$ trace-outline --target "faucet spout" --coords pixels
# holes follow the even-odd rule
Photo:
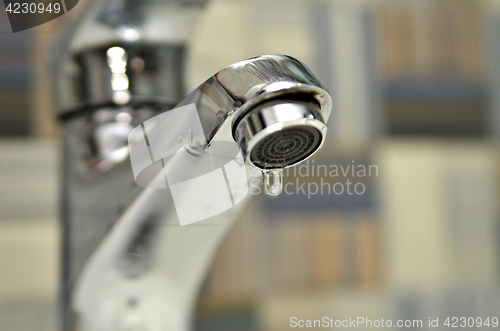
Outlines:
[[[121,323],[126,323],[126,329],[136,325],[145,330],[188,330],[198,290],[212,258],[220,242],[246,203],[241,203],[222,213],[199,222],[196,226],[179,227],[175,208],[166,208],[177,204],[166,190],[145,189],[120,218],[86,263],[78,276],[72,306],[79,321],[81,330],[111,330]],[[178,107],[195,104],[202,124],[205,141],[201,145],[208,149],[218,143],[239,144],[246,165],[265,174],[265,185],[273,196],[279,193],[282,169],[304,160],[320,148],[326,133],[324,122],[329,115],[332,100],[314,76],[299,61],[285,56],[268,55],[233,64],[210,78],[181,102]],[[159,141],[169,141],[181,132],[171,131],[177,125],[158,122],[150,135]],[[176,162],[185,162],[179,153],[170,158],[163,168],[168,174],[170,167],[176,167]],[[162,187],[165,182],[162,171],[152,178],[153,187]],[[198,188],[184,191],[183,200],[190,201]],[[136,251],[137,242],[144,246],[139,256],[129,253]],[[134,302],[133,308],[129,307],[129,302]]]

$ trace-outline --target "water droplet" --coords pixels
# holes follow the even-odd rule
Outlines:
[[[276,197],[282,192],[283,186],[283,169],[274,169],[272,170],[267,170],[263,172],[264,190],[267,196]]]

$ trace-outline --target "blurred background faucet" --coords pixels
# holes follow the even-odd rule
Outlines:
[[[57,112],[63,124],[64,158],[62,188],[63,260],[62,291],[62,327],[63,331],[78,330],[190,330],[196,296],[218,245],[243,207],[242,203],[223,213],[191,226],[180,227],[170,191],[140,187],[135,183],[129,158],[129,135],[135,126],[140,130],[142,122],[176,107],[195,104],[204,133],[196,147],[199,153],[209,150],[218,157],[234,158],[240,150],[240,160],[264,178],[264,189],[268,195],[276,196],[282,191],[282,170],[308,158],[323,145],[332,103],[329,95],[315,76],[297,60],[284,56],[263,56],[234,64],[219,72],[186,97],[184,86],[185,45],[189,32],[203,6],[204,1],[162,1],[112,0],[90,2],[80,20],[68,28],[54,48]],[[186,132],[180,123],[160,122],[148,134],[150,149],[156,141],[174,141]],[[164,183],[163,171],[203,157],[191,151],[186,160],[176,155],[169,159],[161,159],[161,166],[147,181]],[[199,189],[184,192],[181,198],[193,208],[202,208],[202,203],[192,199]]]

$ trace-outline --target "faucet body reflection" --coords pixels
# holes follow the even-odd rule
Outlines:
[[[192,225],[181,227],[170,189],[143,188],[136,184],[129,159],[128,136],[133,129],[152,117],[175,108],[192,104],[196,107],[203,131],[203,140],[198,148],[201,154],[220,143],[238,144],[242,159],[250,172],[263,173],[265,186],[272,196],[280,193],[281,169],[304,161],[321,147],[326,133],[325,123],[331,111],[331,99],[321,84],[309,70],[297,60],[286,56],[268,55],[239,62],[215,74],[186,97],[183,86],[183,70],[186,34],[204,3],[193,1],[92,1],[80,20],[61,37],[55,56],[55,76],[58,106],[57,111],[64,128],[64,156],[62,188],[63,263],[61,297],[63,331],[76,330],[94,331],[99,330],[189,330],[198,290],[218,246],[244,206],[243,202],[224,212]],[[156,139],[170,141],[182,134],[173,122],[167,126],[158,125],[153,129]],[[161,187],[165,180],[161,171],[149,178],[152,187]],[[166,171],[181,161],[175,155],[162,164]],[[182,198],[189,202],[193,192],[188,189]],[[216,151],[220,156],[230,152],[223,149]],[[189,157],[200,157],[195,151]]]

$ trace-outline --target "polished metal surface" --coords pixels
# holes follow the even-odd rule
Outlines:
[[[287,56],[267,55],[239,62],[219,71],[186,97],[183,88],[184,45],[189,31],[205,1],[110,0],[91,2],[78,23],[68,28],[53,51],[57,96],[57,114],[64,123],[64,156],[62,190],[63,266],[62,287],[62,330],[150,330],[189,330],[197,292],[219,244],[244,207],[244,202],[223,213],[190,226],[181,227],[170,191],[140,187],[135,183],[126,139],[134,127],[155,116],[176,108],[192,104],[196,106],[203,133],[202,141],[185,148],[190,157],[202,157],[207,153],[234,157],[235,151],[231,146],[239,146],[250,172],[263,172],[265,191],[273,197],[281,192],[283,168],[304,160],[320,148],[326,133],[325,124],[330,114],[332,102],[329,95],[315,76],[299,61]],[[159,123],[147,135],[161,141],[186,134],[173,123]],[[180,155],[174,155],[164,165],[165,171],[185,161]],[[157,173],[150,179],[160,187],[166,183],[163,174]],[[187,167],[184,171],[198,171]]]
[[[94,108],[107,107],[115,105],[134,104],[142,104],[146,103],[170,105],[179,102],[184,95],[183,70],[185,51],[182,46],[170,45],[157,46],[139,45],[119,45],[113,43],[90,49],[86,49],[73,54],[72,73],[61,86],[63,96],[58,97],[61,107],[58,115],[64,118],[72,116],[80,112]]]
[[[273,99],[283,99],[290,98],[312,100],[317,104],[319,113],[322,121],[327,121],[331,110],[331,98],[317,78],[300,62],[288,56],[274,55],[266,55],[239,62],[224,69],[219,72],[200,86],[177,106],[195,103],[203,120],[206,114],[210,114],[213,120],[205,122],[203,128],[208,141],[224,126],[219,123],[220,119],[231,119],[224,125],[231,125],[231,135],[227,135],[225,139],[234,139],[236,126],[243,116],[260,104]]]
[[[205,2],[204,0],[100,0],[89,1],[81,16],[67,25],[49,53],[52,59],[52,71],[57,91],[55,95],[56,113],[61,117],[68,117],[88,108],[127,103],[128,99],[139,104],[149,102],[175,104],[185,96],[183,89],[183,71],[185,56],[185,45],[189,35]],[[118,77],[116,70],[128,81],[128,89],[114,89],[112,76]],[[109,50],[114,47],[121,48],[124,52],[123,56],[118,56],[113,63]]]

